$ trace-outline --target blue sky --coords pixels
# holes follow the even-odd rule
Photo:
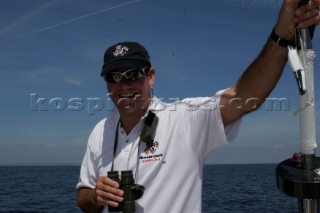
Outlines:
[[[137,0],[133,1],[113,0],[47,0],[0,0],[0,94],[1,98],[0,113],[0,164],[71,164],[80,165],[86,147],[87,139],[94,125],[112,109],[112,104],[108,101],[106,87],[99,75],[105,49],[109,46],[120,41],[139,41],[149,50],[153,65],[156,69],[156,81],[153,93],[158,97],[168,100],[179,98],[201,96],[211,96],[217,91],[234,85],[240,75],[261,50],[275,23],[282,0],[161,0]],[[279,110],[271,107],[268,101],[256,112],[252,113],[244,118],[239,136],[232,144],[215,150],[207,159],[207,163],[277,163],[290,157],[295,151],[299,151],[299,116],[292,115],[299,107],[297,85],[288,65],[282,77],[270,98],[285,99],[285,107]],[[319,31],[316,30],[313,43],[316,54],[319,49]],[[319,59],[315,58],[315,79],[319,79]],[[319,100],[316,100],[317,112],[316,119],[319,124]],[[316,97],[319,97],[319,84],[315,84]]]

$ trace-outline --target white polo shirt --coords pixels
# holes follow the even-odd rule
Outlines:
[[[224,128],[218,104],[223,91],[219,91],[214,97],[190,98],[168,104],[155,97],[149,109],[156,113],[159,119],[153,145],[149,150],[144,142],[139,143],[139,136],[142,129],[144,117],[127,136],[121,126],[118,131],[118,145],[114,165],[114,171],[133,170],[134,175],[138,166],[138,177],[134,177],[139,185],[143,185],[145,189],[143,197],[136,201],[136,213],[201,213],[203,167],[206,156],[215,148],[227,144],[234,139],[239,130],[240,120]],[[115,133],[119,117],[118,110],[113,110],[108,116],[96,125],[89,138],[87,149],[81,166],[80,179],[77,185],[77,189],[84,187],[94,188],[99,176],[106,176],[107,172],[111,170]],[[107,205],[102,212],[108,212]]]

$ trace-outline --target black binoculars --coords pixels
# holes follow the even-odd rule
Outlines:
[[[144,190],[144,186],[136,184],[134,182],[133,174],[131,170],[127,170],[129,171],[121,171],[121,179],[120,179],[118,171],[109,171],[107,177],[119,183],[120,185],[120,189],[124,191],[124,198],[123,202],[119,203],[119,206],[117,207],[108,206],[108,211],[111,212],[116,212],[131,213],[135,212],[135,200],[140,199],[143,195]]]

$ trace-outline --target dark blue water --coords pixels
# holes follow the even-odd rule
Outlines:
[[[251,164],[249,165],[206,165],[204,172],[203,199],[203,212],[207,213],[216,212],[282,212],[298,212],[298,208],[297,199],[288,196],[279,191],[276,186],[276,175],[275,171],[277,164]]]
[[[203,213],[223,212],[297,212],[297,203],[296,199],[287,196],[277,190],[275,179],[275,164],[260,165],[209,165],[205,166],[204,175],[203,200]],[[0,168],[0,212],[31,212],[52,213],[50,212],[64,213],[69,212],[76,213],[80,211],[76,203],[76,193],[75,188],[78,178],[80,167],[76,166],[5,166]]]

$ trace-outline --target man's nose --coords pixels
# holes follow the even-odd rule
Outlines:
[[[127,79],[127,78],[123,76],[119,83],[118,83],[120,88],[125,88],[133,86],[132,85],[132,81]]]

